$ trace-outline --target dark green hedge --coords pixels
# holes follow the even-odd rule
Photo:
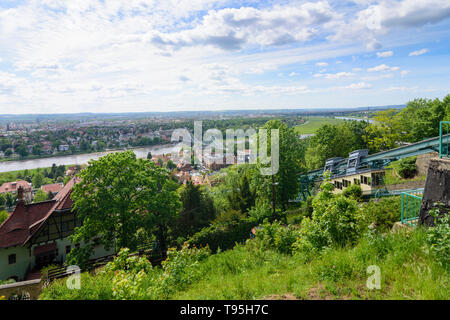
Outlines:
[[[233,248],[236,243],[242,243],[250,237],[251,231],[252,228],[260,224],[261,222],[250,218],[246,218],[239,221],[235,221],[224,224],[215,224],[203,229],[191,237],[188,241],[188,245],[195,245],[198,247],[202,247],[209,245],[212,252],[216,252],[219,246],[221,250],[225,250]]]

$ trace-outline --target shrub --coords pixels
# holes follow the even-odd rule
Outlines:
[[[249,212],[249,217],[245,217],[245,215],[235,210],[230,210],[217,216],[216,219],[211,226],[204,228],[192,236],[187,242],[191,245],[195,245],[201,247],[208,245],[213,252],[216,252],[218,248],[225,250],[233,248],[236,243],[243,243],[250,237],[251,229],[261,223],[266,219],[270,221],[273,219],[271,206],[266,202],[258,202]]]
[[[117,271],[121,270],[128,271],[140,271],[142,270],[147,273],[152,271],[152,267],[151,263],[144,257],[136,256],[130,256],[130,249],[126,248],[122,248],[114,259],[114,260],[108,263],[105,267],[104,271],[108,272],[111,271]]]
[[[249,210],[248,214],[250,218],[256,221],[260,221],[261,222],[267,219],[271,220],[273,215],[273,210],[271,204],[265,201],[257,201],[257,204]]]
[[[190,248],[186,242],[180,251],[173,248],[168,250],[167,259],[161,263],[163,272],[158,282],[156,282],[155,292],[158,299],[166,299],[172,295],[176,290],[182,290],[193,282],[201,278],[202,274],[200,269],[198,268],[198,264],[209,256],[211,252],[209,247],[201,248],[195,248],[197,247]]]
[[[395,222],[400,221],[401,217],[401,198],[397,196],[395,197],[389,197],[369,202],[363,205],[360,211],[358,219],[359,219],[359,228],[362,233],[366,232],[369,225],[373,224],[375,228],[378,232],[388,232],[393,226]]]
[[[361,187],[358,185],[353,184],[353,185],[350,186],[344,189],[343,194],[344,196],[348,198],[352,198],[358,201],[361,201],[363,193]]]
[[[68,265],[77,265],[82,269],[86,267],[89,261],[89,257],[90,257],[93,251],[93,246],[91,245],[85,245],[79,248],[73,248],[66,257],[65,264]]]
[[[430,210],[430,214],[434,217],[435,221],[435,226],[428,228],[427,233],[427,241],[430,246],[433,253],[436,258],[439,262],[445,269],[450,270],[450,213],[446,212],[443,213],[443,208],[437,207],[437,208]]]
[[[398,173],[401,177],[406,179],[411,178],[415,176],[417,172],[416,161],[416,157],[410,157],[412,158],[407,158],[403,159],[398,162],[398,167],[397,171]]]
[[[87,272],[81,273],[81,286],[79,290],[74,290],[68,289],[66,283],[67,279],[61,279],[53,281],[49,286],[44,287],[39,297],[40,300],[107,300],[114,299],[112,292],[112,280],[113,274],[101,273],[94,275]]]
[[[216,223],[208,227],[193,235],[187,242],[188,244],[203,247],[208,245],[213,252],[216,252],[219,247],[222,249],[230,249],[234,247],[235,243],[242,243],[250,237],[251,228],[258,225],[258,221],[252,219],[246,218],[224,224],[220,223]]]
[[[326,180],[322,185],[319,194],[313,199],[313,206],[314,210],[311,218],[305,218],[302,222],[301,236],[295,246],[298,251],[320,250],[325,247],[337,246],[342,247],[350,244],[354,244],[358,237],[357,222],[357,216],[359,212],[359,208],[357,203],[354,199],[348,198],[342,195],[335,195],[331,192],[334,186]]]
[[[271,224],[266,220],[263,225],[257,228],[256,231],[255,240],[254,241],[259,250],[266,250],[268,249],[275,250],[281,253],[288,254],[292,254],[293,249],[293,245],[296,241],[300,234],[298,229],[291,225],[283,226],[280,222],[276,221]]]

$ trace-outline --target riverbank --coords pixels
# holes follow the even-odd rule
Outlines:
[[[88,163],[89,160],[95,160],[110,153],[118,152],[132,149],[138,158],[145,158],[150,151],[153,154],[166,154],[179,151],[179,147],[175,144],[166,143],[168,144],[163,144],[143,147],[131,148],[110,149],[106,151],[91,153],[65,155],[45,157],[34,159],[14,160],[2,162],[0,164],[0,172],[5,172],[50,167],[55,163],[57,165],[79,165]]]

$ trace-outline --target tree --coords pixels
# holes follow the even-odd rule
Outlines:
[[[445,116],[443,120],[446,121],[450,121],[450,94],[449,94],[445,96],[443,100],[443,104],[445,108]]]
[[[182,204],[182,209],[177,219],[175,229],[176,229],[175,236],[184,236],[192,235],[200,230],[204,227],[207,227],[215,217],[216,213],[213,200],[207,193],[202,190],[200,186],[195,186],[190,181],[180,190],[180,196]]]
[[[33,203],[40,202],[48,200],[48,195],[41,189],[39,189],[34,196],[34,197]]]
[[[285,210],[290,200],[296,198],[299,185],[298,180],[299,176],[304,170],[304,164],[301,162],[304,157],[304,150],[293,128],[290,128],[280,120],[269,120],[263,127],[263,129],[268,129],[268,150],[271,150],[270,129],[279,129],[279,169],[275,176],[275,194],[277,203],[281,205],[282,209]],[[266,182],[269,178],[269,182],[271,185],[271,177],[266,177]],[[259,144],[261,141],[260,135],[258,136]],[[267,167],[267,165],[262,166]]]
[[[172,169],[176,168],[176,164],[170,159],[169,159],[166,164],[166,167],[170,170],[174,170]]]
[[[373,118],[375,122],[370,124],[366,129],[366,133],[364,137],[368,144],[369,150],[372,153],[391,149],[396,147],[398,142],[402,140],[403,135],[402,134],[402,121],[401,116],[398,115],[398,111],[394,109],[385,110],[377,112],[374,118]]]
[[[147,157],[147,159],[150,159],[148,160],[152,159],[152,155],[151,152],[148,152]]]
[[[34,188],[40,188],[42,186],[44,179],[43,175],[41,173],[37,172],[38,173],[35,173],[32,180],[32,184]]]
[[[34,145],[36,146],[33,146],[32,150],[32,154],[37,156],[41,154],[42,148],[42,146],[38,145]]]
[[[7,207],[11,207],[15,204],[16,198],[16,196],[11,193],[6,193],[6,205]]]
[[[28,154],[27,147],[25,145],[21,145],[17,147],[16,147],[15,151],[22,157],[26,157]]]
[[[442,102],[438,99],[433,100],[423,99],[415,99],[412,101],[408,102],[407,106],[398,115],[401,120],[401,131],[405,136],[405,140],[412,142],[420,141],[426,138],[437,136],[439,133],[439,122],[445,118],[446,107],[444,102]]]
[[[4,193],[0,193],[0,207],[5,205],[6,203],[6,195]]]
[[[350,152],[359,149],[363,149],[367,148],[367,144],[363,137],[365,135],[368,122],[362,121],[346,121],[342,124],[332,125],[326,124],[320,127],[317,131],[314,136],[310,138],[310,142],[305,156],[306,164],[309,169],[316,169],[322,167],[327,159],[334,157],[347,157]]]
[[[0,211],[0,225],[9,217],[9,213],[7,211],[3,210],[4,211]]]
[[[232,209],[236,210],[240,210],[241,213],[247,214],[248,212],[255,204],[256,197],[255,192],[250,189],[250,185],[247,176],[247,174],[243,174],[240,179],[238,184],[233,186],[231,189],[231,193],[228,197],[228,200]]]
[[[81,182],[75,185],[71,196],[74,202],[73,208],[82,222],[82,226],[76,229],[72,239],[74,243],[82,241],[89,244],[95,237],[102,243],[107,249],[115,245],[116,249],[126,247],[134,250],[137,246],[137,230],[142,226],[149,235],[154,234],[163,251],[166,245],[168,223],[175,218],[180,205],[179,196],[175,191],[167,170],[156,166],[152,162],[141,159],[136,159],[136,155],[131,151],[109,154],[97,160],[90,161],[88,167],[80,173]]]

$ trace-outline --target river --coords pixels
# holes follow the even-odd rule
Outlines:
[[[351,117],[336,117],[338,116],[334,117],[337,119],[348,120],[363,121],[366,121],[370,123],[374,123],[374,120],[368,119],[355,118]]]
[[[38,168],[51,167],[53,163],[60,165],[84,164],[91,160],[95,160],[107,154],[121,151],[119,150],[112,150],[114,151],[109,151],[85,154],[71,155],[28,160],[23,160],[0,162],[0,172],[5,172],[29,169],[34,169]],[[180,147],[176,145],[156,145],[154,146],[135,148],[132,149],[138,158],[145,158],[150,151],[153,155],[160,154],[166,154],[178,151]]]

